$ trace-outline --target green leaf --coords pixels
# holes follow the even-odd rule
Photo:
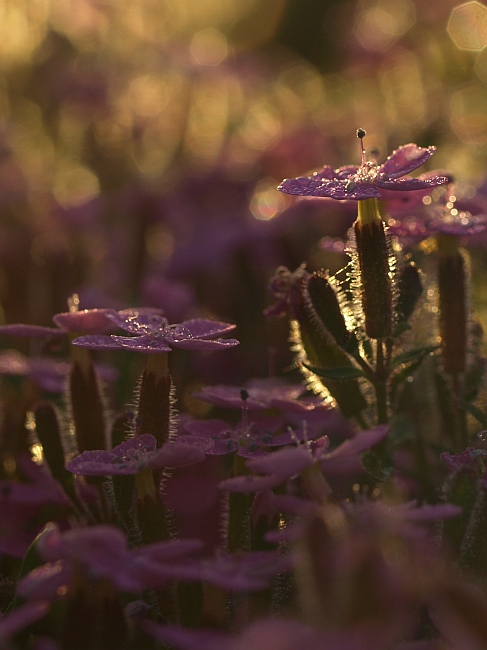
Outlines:
[[[48,523],[42,531],[41,531],[30,545],[22,562],[19,575],[19,579],[23,578],[31,571],[45,563],[44,562],[38,552],[37,543],[44,535],[52,530],[53,524]],[[25,599],[15,595],[13,599],[10,603],[5,613],[8,613],[16,609],[21,605],[26,602]]]
[[[398,414],[392,418],[390,425],[389,441],[392,448],[395,448],[403,443],[411,441],[416,437],[416,433],[414,425],[414,422],[410,416],[405,414]]]
[[[463,400],[461,403],[462,408],[475,418],[483,427],[487,429],[487,417],[479,408],[472,404]]]
[[[404,364],[413,363],[422,359],[438,349],[440,348],[439,344],[434,346],[430,346],[412,349],[400,354],[394,358],[391,362],[391,368],[394,368]]]
[[[394,460],[386,450],[370,450],[361,455],[361,462],[365,470],[372,478],[381,483],[382,483],[388,480],[392,477],[394,469]]]
[[[412,328],[410,324],[406,322],[402,322],[398,323],[394,330],[392,334],[392,338],[395,339],[402,335],[405,331],[411,330]]]
[[[365,376],[361,369],[353,367],[347,367],[331,368],[325,369],[303,364],[307,369],[324,378],[335,380],[347,380]]]

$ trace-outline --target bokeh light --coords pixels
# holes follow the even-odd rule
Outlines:
[[[475,1],[465,3],[454,8],[452,12],[449,20],[447,29],[450,36],[458,48],[465,50],[480,50],[487,45],[487,8],[484,4]]]

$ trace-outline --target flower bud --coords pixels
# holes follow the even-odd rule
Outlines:
[[[467,272],[464,256],[458,247],[458,240],[457,236],[438,235],[439,254],[438,277],[439,303],[439,325],[442,342],[442,356],[445,373],[453,374],[465,371],[466,359],[467,335],[467,317],[466,286]]]
[[[350,354],[354,354],[358,352],[358,342],[354,332],[350,332],[347,328],[337,295],[328,278],[327,274],[322,271],[317,273],[313,273],[307,280],[306,287],[313,308],[325,327],[334,338],[338,345]]]
[[[360,277],[359,282],[360,294],[365,321],[365,329],[368,337],[374,339],[384,338],[390,336],[392,331],[392,290],[390,252],[385,233],[384,224],[379,213],[377,199],[373,198],[358,202],[358,218],[354,225]]]
[[[420,273],[414,263],[410,262],[400,271],[397,288],[398,292],[398,297],[395,309],[396,313],[396,322],[398,325],[407,323],[414,311],[417,302],[423,290]]]

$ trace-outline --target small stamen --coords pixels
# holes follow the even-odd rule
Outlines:
[[[361,163],[363,167],[366,163],[365,149],[363,143],[363,139],[366,135],[366,131],[364,129],[361,128],[357,129],[356,134],[360,141],[361,151]]]

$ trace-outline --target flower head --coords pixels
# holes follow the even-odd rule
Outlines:
[[[393,152],[379,167],[375,161],[367,161],[362,142],[366,132],[359,128],[356,135],[360,138],[362,151],[362,161],[360,166],[348,165],[335,170],[327,166],[307,177],[300,177],[293,179],[286,179],[279,185],[278,189],[283,192],[301,196],[309,196],[328,197],[339,200],[363,200],[371,198],[378,198],[382,196],[381,190],[415,191],[429,189],[448,182],[447,177],[437,176],[432,176],[417,178],[411,178],[407,175],[425,163],[435,152],[435,147],[422,148],[413,143],[402,146]]]
[[[195,319],[184,321],[180,324],[169,324],[168,320],[155,310],[133,310],[128,313],[124,312],[112,312],[108,316],[113,324],[134,335],[130,337],[111,335],[91,335],[79,337],[73,341],[74,345],[91,349],[126,349],[141,352],[147,354],[154,354],[171,351],[172,347],[193,350],[205,351],[230,348],[240,344],[236,339],[221,339],[217,337],[234,329],[235,325],[207,319]]]
[[[75,474],[86,476],[96,476],[131,475],[136,474],[146,468],[153,469],[159,469],[165,467],[180,467],[204,460],[205,456],[202,450],[194,446],[177,443],[167,443],[157,450],[155,438],[149,434],[142,434],[126,441],[115,447],[109,452],[104,450],[86,451],[65,465],[67,470]]]

